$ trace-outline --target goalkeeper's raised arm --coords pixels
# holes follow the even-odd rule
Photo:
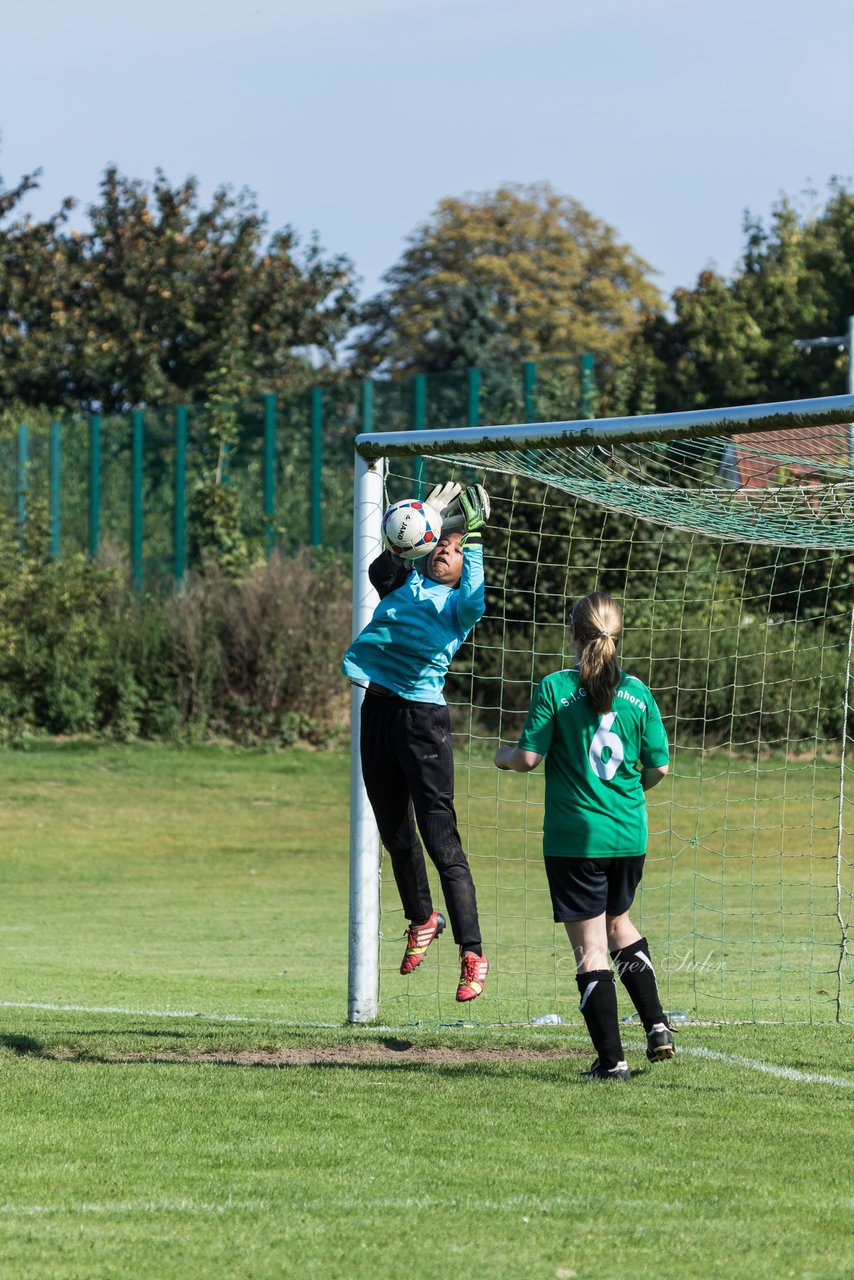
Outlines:
[[[366,689],[361,715],[360,751],[364,783],[383,843],[389,852],[404,911],[410,922],[401,973],[408,974],[420,964],[432,940],[445,929],[445,919],[433,906],[416,820],[428,853],[437,868],[454,937],[460,949],[461,972],[456,999],[467,1002],[482,993],[489,965],[483,953],[473,880],[458,832],[454,803],[454,770],[449,713],[444,698],[444,680],[453,657],[485,610],[482,532],[491,511],[487,492],[477,484],[463,490],[458,484],[450,483],[432,488],[425,501],[442,532],[434,549],[416,565],[386,550],[370,565],[369,576],[381,599],[372,618],[344,655],[342,673]]]
[[[463,561],[457,610],[461,625],[470,629],[483,614],[485,607],[485,591],[482,540],[482,531],[489,517],[490,511],[489,497],[482,485],[474,485],[462,492],[457,499],[466,525],[460,536],[460,547],[463,553]],[[445,536],[445,527],[443,523],[443,536]]]

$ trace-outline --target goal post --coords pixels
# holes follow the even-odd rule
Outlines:
[[[575,1007],[567,947],[550,922],[540,855],[541,781],[499,775],[489,764],[496,740],[514,736],[536,679],[566,662],[564,625],[566,598],[604,583],[626,606],[624,664],[659,692],[675,754],[667,798],[652,803],[650,852],[639,909],[658,945],[668,947],[661,983],[670,1006],[688,1004],[691,1017],[844,1021],[854,969],[848,948],[854,839],[846,783],[854,576],[847,567],[854,544],[854,461],[848,456],[848,423],[854,420],[854,395],[640,417],[366,434],[357,438],[354,514],[354,634],[361,630],[375,604],[366,569],[379,549],[386,472],[391,498],[406,497],[414,459],[424,459],[433,480],[479,478],[496,497],[487,543],[488,613],[455,661],[450,682],[454,728],[469,744],[457,781],[461,823],[487,925],[491,988],[474,1017],[517,1022]],[[404,925],[391,886],[383,893],[378,837],[361,780],[358,740],[361,691],[354,690],[351,801],[349,1022],[373,1022],[380,1014],[382,895],[396,947]],[[382,994],[383,1021],[448,1020],[438,960]]]
[[[350,867],[349,894],[348,996],[348,1020],[352,1023],[370,1022],[377,1018],[379,990],[380,863],[378,835],[362,777],[359,743],[363,690],[353,685],[351,699]],[[371,617],[378,599],[368,577],[368,568],[380,551],[385,469],[382,460],[366,460],[357,453],[354,470],[353,569],[353,636],[358,635]]]

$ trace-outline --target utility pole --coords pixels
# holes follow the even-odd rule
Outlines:
[[[847,323],[847,332],[841,336],[833,337],[821,337],[797,340],[792,343],[797,350],[809,351],[814,348],[827,347],[834,347],[838,350],[848,352],[847,390],[849,395],[854,395],[854,316],[849,316]],[[848,448],[849,460],[854,460],[854,424],[848,423]]]

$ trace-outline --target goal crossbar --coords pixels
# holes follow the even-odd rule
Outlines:
[[[845,425],[854,420],[854,394],[799,400],[628,417],[492,426],[365,433],[356,437],[355,448],[363,459],[443,456],[451,450],[456,454],[580,446],[596,443],[625,441],[638,442],[683,440]]]

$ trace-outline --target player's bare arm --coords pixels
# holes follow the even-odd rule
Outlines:
[[[494,763],[499,770],[527,773],[538,767],[544,757],[538,753],[516,747],[506,745],[498,748],[494,758]]]

